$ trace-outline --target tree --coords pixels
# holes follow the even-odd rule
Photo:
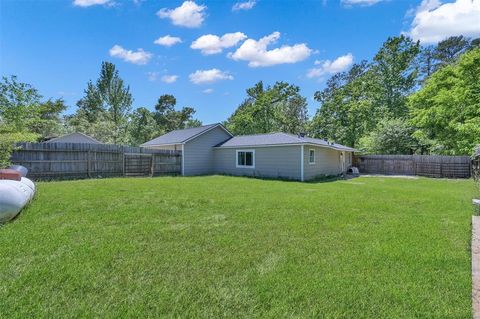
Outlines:
[[[436,70],[440,67],[451,64],[456,61],[457,58],[467,50],[470,48],[470,40],[461,35],[459,36],[453,36],[446,39],[438,43],[434,51],[434,56],[438,63]]]
[[[184,107],[178,111],[175,110],[176,102],[176,98],[172,95],[166,94],[161,96],[160,96],[155,107],[156,113],[155,111],[154,117],[156,121],[160,131],[169,132],[173,130],[182,129],[189,127],[201,126],[201,122],[198,120],[192,118],[196,111],[191,107]]]
[[[315,137],[331,140],[354,147],[365,133],[371,130],[375,127],[379,112],[376,106],[374,93],[375,84],[371,67],[365,60],[360,63],[353,65],[349,71],[335,74],[327,82],[327,87],[322,91],[317,91],[314,96],[315,100],[320,103],[320,107],[317,111],[310,125],[309,132]]]
[[[2,82],[0,82],[0,125],[3,129],[13,133],[35,133],[40,138],[50,136],[61,132],[61,123],[60,114],[67,108],[62,99],[41,101],[42,97],[35,88],[28,84],[19,82],[16,76],[11,76],[10,78],[4,77]]]
[[[30,84],[19,82],[16,76],[4,77],[0,83],[0,124],[3,126],[8,126],[13,132],[21,132],[28,131],[29,127],[34,123],[38,116],[38,110],[42,97],[35,88],[33,88]]]
[[[398,37],[388,38],[374,58],[374,63],[372,70],[375,74],[374,79],[376,82],[376,104],[383,109],[384,117],[400,117],[405,118],[408,114],[408,109],[406,105],[406,98],[413,90],[415,86],[418,73],[417,67],[415,61],[420,49],[419,42],[414,42],[409,38],[402,35]]]
[[[414,128],[409,125],[405,120],[399,119],[392,119],[388,120],[384,120],[380,122],[375,130],[360,139],[358,148],[364,153],[369,154],[413,154],[418,147],[418,142],[412,135]]]
[[[130,143],[133,145],[139,145],[148,141],[158,135],[158,129],[153,113],[144,107],[140,107],[134,111],[131,115],[131,120],[129,128],[130,132]]]
[[[473,49],[462,55],[456,63],[443,67],[433,74],[426,82],[423,88],[409,97],[408,102],[412,118],[411,122],[417,129],[414,135],[420,138],[433,141],[431,152],[452,155],[471,154],[475,146],[480,143],[480,49]]]
[[[128,119],[133,99],[129,88],[120,77],[118,71],[113,63],[106,62],[102,62],[101,70],[99,78],[95,84],[89,81],[83,98],[77,102],[78,110],[78,116],[82,116],[89,123],[96,123],[100,120],[105,121],[112,121],[111,139],[113,143],[124,143],[128,141],[127,130]],[[80,130],[81,126],[76,129]]]
[[[247,97],[239,106],[230,117],[225,124],[232,133],[237,134],[246,134],[267,133],[277,131],[282,131],[295,134],[305,131],[308,119],[306,99],[299,94],[300,90],[298,86],[292,85],[285,82],[277,82],[272,86],[264,87],[264,83],[260,81],[251,88],[246,90]]]

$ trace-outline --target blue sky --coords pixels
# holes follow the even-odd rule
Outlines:
[[[32,83],[47,99],[63,97],[69,106],[67,113],[75,112],[75,102],[82,97],[87,81],[98,77],[101,61],[115,62],[122,78],[130,85],[134,100],[133,108],[142,106],[152,109],[160,95],[168,93],[177,96],[178,107],[193,106],[197,111],[196,117],[205,123],[224,121],[245,98],[245,90],[261,80],[268,85],[281,80],[300,86],[302,94],[308,98],[310,116],[314,115],[318,105],[312,98],[314,92],[324,87],[325,81],[333,72],[347,69],[352,63],[371,58],[388,36],[396,36],[405,32],[425,43],[434,43],[440,39],[460,32],[473,36],[480,34],[480,0],[441,1],[437,0],[414,1],[348,0],[276,1],[271,0],[243,1],[196,1],[106,0],[24,1],[2,0],[0,4],[0,75],[16,74],[22,82]]]

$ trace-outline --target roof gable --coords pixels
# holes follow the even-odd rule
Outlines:
[[[82,133],[78,132],[73,132],[75,133],[72,133],[57,137],[44,142],[45,143],[78,143],[97,144],[103,144],[94,138]]]
[[[198,127],[183,129],[179,130],[175,130],[160,136],[145,143],[140,146],[144,147],[165,145],[183,144],[198,137],[199,136],[217,127],[221,128],[231,136],[233,135],[220,123],[216,123],[214,124],[206,125]]]

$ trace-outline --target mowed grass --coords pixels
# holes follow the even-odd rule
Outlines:
[[[266,318],[469,318],[471,313],[471,281],[470,248],[473,182],[468,180],[405,179],[369,177],[321,183],[304,183],[217,176],[187,178],[177,177],[133,179],[113,179],[39,183],[36,199],[15,221],[0,228],[0,316],[5,318],[46,317],[84,317],[117,318],[121,317]]]

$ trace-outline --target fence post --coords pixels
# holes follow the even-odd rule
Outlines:
[[[151,177],[155,176],[154,175],[154,160],[155,154],[152,154],[150,158],[151,158]]]
[[[122,176],[126,177],[125,176],[125,153],[123,153],[122,156]]]
[[[87,152],[87,175],[90,179],[91,177],[91,152],[89,149]]]

